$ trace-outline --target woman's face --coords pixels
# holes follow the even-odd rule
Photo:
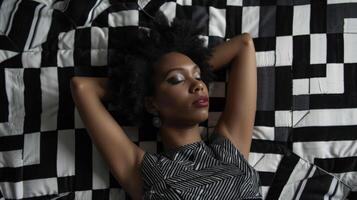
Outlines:
[[[209,97],[207,87],[201,79],[201,74],[200,69],[190,58],[183,54],[178,52],[171,52],[166,54],[156,63],[154,81],[156,93],[155,96],[151,97],[151,107],[155,109],[150,111],[158,112],[163,123],[174,125],[195,125],[206,120],[208,117],[208,113],[209,105],[202,107],[195,106],[193,103],[201,96]]]

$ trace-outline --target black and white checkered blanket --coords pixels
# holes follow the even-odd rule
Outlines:
[[[73,75],[88,76],[106,76],[108,72],[107,61],[108,53],[111,49],[127,45],[139,27],[145,27],[159,9],[171,20],[175,17],[188,19],[205,28],[202,34],[207,46],[213,46],[243,32],[249,32],[253,37],[256,50],[258,81],[258,95],[257,110],[249,162],[260,173],[261,189],[264,199],[357,199],[357,4],[355,0],[172,0],[146,0],[130,1],[108,0],[0,0],[0,199],[100,199],[108,200],[130,198],[112,176],[98,151],[91,141],[71,97],[69,81]],[[214,84],[209,118],[203,125],[207,137],[224,107],[226,70]],[[162,151],[162,143],[155,138],[147,138],[140,128],[127,125],[124,118],[120,123],[131,140],[147,151]]]

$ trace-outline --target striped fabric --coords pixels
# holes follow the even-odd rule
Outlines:
[[[220,136],[207,145],[205,141],[201,141],[185,145],[178,148],[160,153],[145,153],[142,163],[141,170],[144,183],[144,192],[143,199],[183,199],[187,200],[196,199],[223,199],[227,200],[232,199],[263,199],[259,190],[259,175],[243,156],[227,138]]]

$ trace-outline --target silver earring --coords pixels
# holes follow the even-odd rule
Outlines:
[[[159,118],[157,113],[156,112],[152,114],[155,116],[152,118],[152,122],[153,126],[158,128],[162,125],[161,122],[160,118]]]

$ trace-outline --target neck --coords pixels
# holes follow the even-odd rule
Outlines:
[[[164,126],[166,125],[161,126],[159,132],[161,138],[164,145],[165,151],[172,149],[175,149],[181,146],[192,143],[202,141],[201,136],[201,132],[203,131],[203,127],[199,127],[197,123],[196,125],[192,126],[182,127]]]

